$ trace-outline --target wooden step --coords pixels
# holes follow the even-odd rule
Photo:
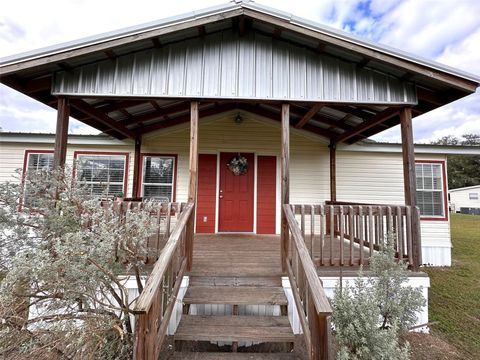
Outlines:
[[[295,360],[296,358],[294,354],[290,353],[221,353],[191,352],[176,352],[174,355],[173,360]]]
[[[211,316],[189,315],[182,315],[180,323],[174,336],[174,340],[193,341],[220,341],[225,342],[238,341],[271,342],[294,342],[295,337],[293,333],[287,316]]]
[[[184,304],[216,304],[239,305],[287,305],[288,302],[282,287],[265,287],[243,286],[189,286],[187,291],[183,300]]]
[[[248,277],[244,276],[195,276],[189,275],[189,284],[192,286],[256,286],[271,287],[269,286],[277,287],[282,286],[282,280],[280,276],[252,276]]]

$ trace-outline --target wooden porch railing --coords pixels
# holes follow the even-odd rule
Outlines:
[[[137,300],[134,310],[136,317],[136,324],[134,358],[138,360],[154,360],[158,359],[164,338],[167,332],[169,322],[174,309],[177,297],[186,268],[188,255],[191,249],[187,249],[187,237],[193,235],[187,233],[187,224],[192,216],[195,203],[188,203],[181,210],[180,215],[168,240],[160,254],[140,296]]]
[[[155,225],[155,230],[149,238],[147,244],[146,243],[147,251],[146,256],[144,260],[145,264],[154,264],[157,260],[179,218],[182,211],[185,207],[186,203],[158,203],[150,213],[151,220]],[[116,215],[120,217],[120,221],[128,221],[128,212],[144,208],[145,204],[141,198],[132,198],[120,202],[110,201],[102,201],[101,206],[105,208],[110,207]]]
[[[330,316],[332,312],[328,299],[325,294],[321,281],[317,274],[316,269],[305,243],[304,237],[293,212],[291,206],[287,204],[282,206],[288,225],[289,234],[285,234],[282,253],[286,256],[283,260],[290,282],[295,302],[299,315],[310,360],[329,359],[330,345],[329,335],[330,333]]]
[[[291,205],[301,227],[301,233],[308,246],[309,252],[317,267],[338,266],[351,266],[368,265],[371,255],[385,246],[387,239],[387,234],[390,234],[396,253],[396,258],[408,263],[413,270],[418,271],[421,261],[420,216],[418,207],[387,205],[378,205],[343,203],[328,204],[326,205]]]

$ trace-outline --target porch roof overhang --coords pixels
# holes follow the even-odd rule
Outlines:
[[[280,121],[281,103],[291,103],[291,125],[323,136],[334,142],[354,143],[399,123],[399,108],[405,106],[412,107],[414,117],[475,92],[480,82],[475,76],[362,40],[345,33],[250,2],[237,2],[164,20],[6,58],[0,60],[0,82],[55,108],[59,96],[70,96],[71,116],[117,138],[134,138],[159,129],[189,121],[190,99],[200,100],[200,117],[237,109],[250,112]]]

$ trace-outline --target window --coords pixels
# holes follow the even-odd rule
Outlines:
[[[443,218],[446,216],[444,203],[443,172],[443,163],[416,163],[416,199],[422,216]]]
[[[76,155],[77,163],[77,179],[87,190],[91,195],[100,196],[112,197],[125,195],[125,184],[127,164],[127,155],[121,154],[88,154],[84,153]]]
[[[29,151],[27,150],[25,154],[25,166],[23,174],[24,178],[27,179],[25,183],[24,195],[23,204],[28,207],[34,207],[37,205],[33,199],[33,195],[35,194],[35,190],[32,186],[28,180],[28,178],[34,175],[35,173],[43,171],[49,171],[53,169],[53,152],[41,152]]]
[[[168,202],[173,201],[175,169],[175,164],[176,158],[173,156],[164,156],[144,155],[143,160],[142,189],[142,196],[145,198],[153,198]]]
[[[478,200],[479,198],[479,194],[477,193],[469,193],[469,200]]]

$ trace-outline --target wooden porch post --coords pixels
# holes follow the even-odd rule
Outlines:
[[[133,178],[132,197],[139,197],[141,192],[140,191],[139,187],[140,181],[140,170],[141,151],[142,137],[140,134],[135,140],[134,164],[133,171]]]
[[[412,121],[412,113],[410,108],[403,108],[400,112],[400,118],[402,142],[403,165],[404,181],[405,204],[414,208],[416,205],[416,185],[415,162]],[[418,216],[412,216],[412,250],[413,270],[418,272],[422,258],[421,254],[420,225]],[[412,211],[412,214],[416,214],[416,211]]]
[[[58,98],[57,113],[57,117],[56,132],[54,150],[54,169],[57,169],[59,167],[64,168],[66,159],[66,153],[68,134],[69,117],[70,113],[70,107],[68,98],[62,97]]]
[[[335,142],[331,141],[329,146],[330,152],[330,201],[334,202],[335,201],[337,200],[336,195],[336,146]]]
[[[281,121],[281,194],[281,247],[282,270],[286,272],[286,260],[288,255],[289,237],[288,223],[283,208],[283,204],[288,204],[290,200],[289,199],[289,157],[290,153],[289,148],[289,104],[282,104]]]
[[[198,161],[198,124],[199,116],[198,101],[191,101],[190,142],[189,176],[188,202],[196,203],[197,189]],[[186,245],[187,255],[187,270],[190,271],[192,266],[193,254],[194,226],[196,209],[194,208],[187,226],[187,241]]]

